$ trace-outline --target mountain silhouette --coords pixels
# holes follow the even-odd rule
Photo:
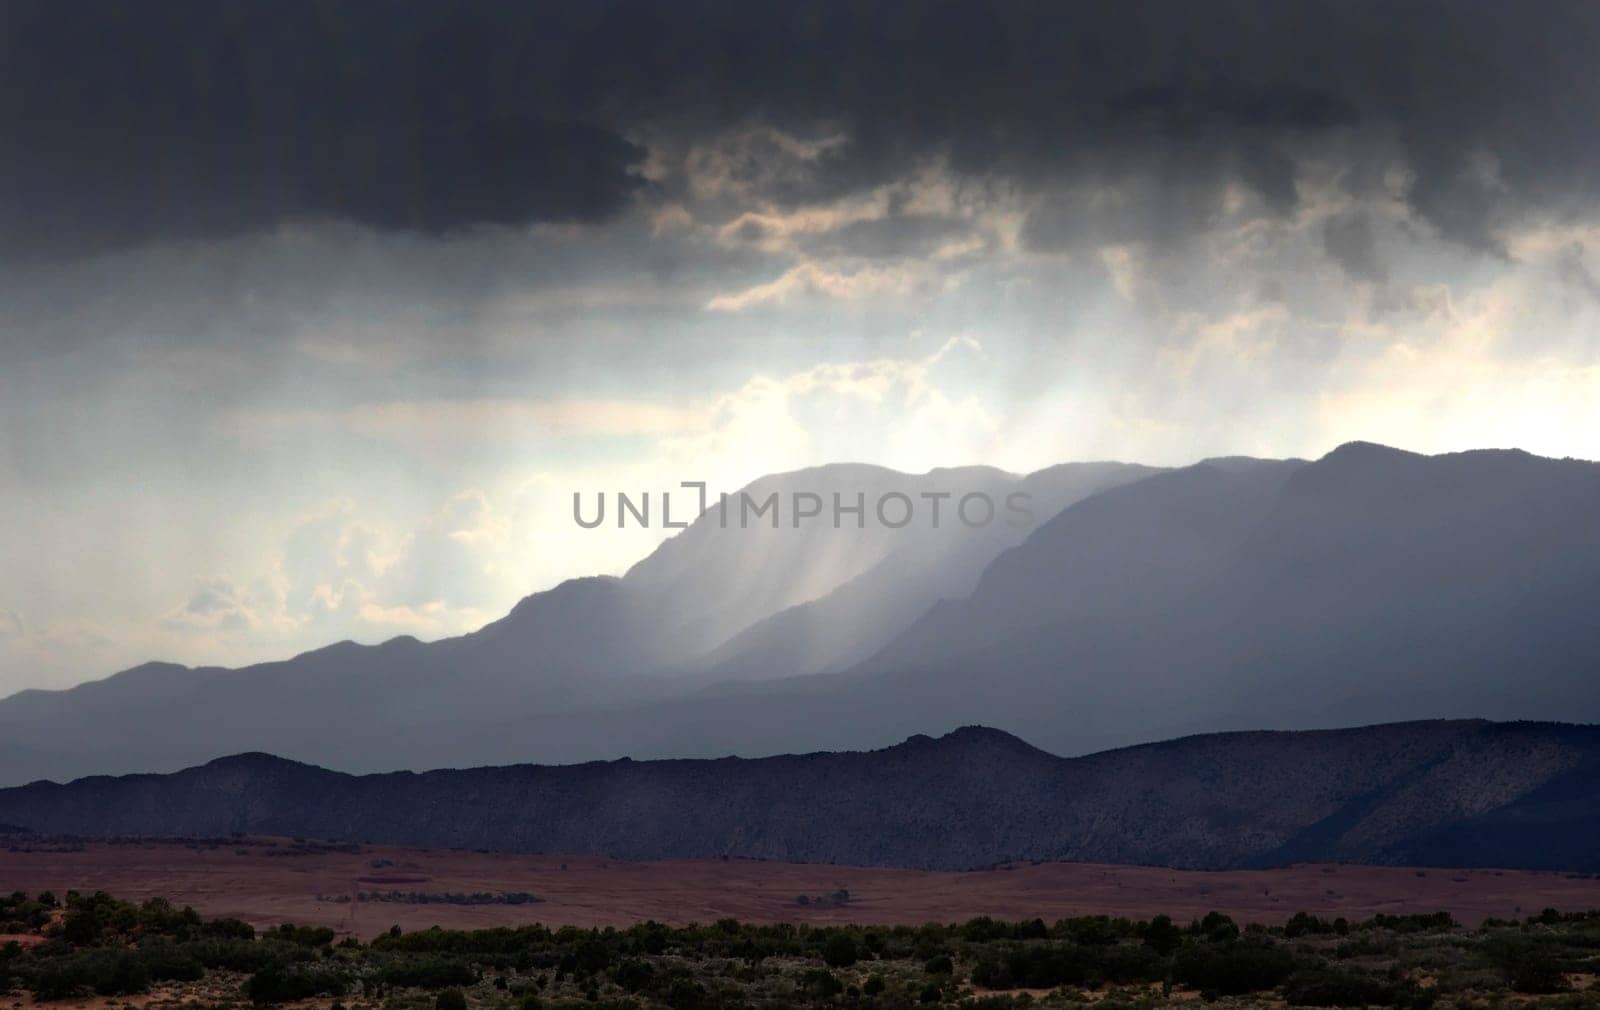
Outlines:
[[[1600,633],[1592,605],[1600,580],[1600,467],[1588,462],[1543,459],[1518,452],[1484,451],[1428,457],[1356,442],[1311,463],[1272,463],[1230,468],[1206,463],[1107,492],[1071,506],[991,565],[970,599],[943,604],[868,663],[877,678],[915,683],[920,694],[1062,750],[1200,730],[1254,727],[1301,728],[1401,719],[1470,716],[1595,720],[1600,717],[1600,686],[1592,674]]]
[[[870,658],[837,673],[717,685],[697,692],[593,708],[576,717],[512,716],[474,726],[474,762],[682,756],[759,755],[816,749],[855,750],[977,722],[1019,734],[1058,754],[1077,754],[1196,733],[1261,728],[1314,729],[1406,719],[1493,718],[1600,721],[1600,687],[1591,673],[1600,635],[1591,604],[1600,584],[1600,466],[1509,451],[1478,451],[1429,457],[1355,442],[1314,461],[1214,460],[1111,488],[1070,505],[990,563],[968,598],[942,600]],[[450,764],[455,753],[421,742],[403,760]]]
[[[86,778],[64,785],[41,783],[0,790],[0,819],[41,832],[87,835],[217,835],[235,831],[407,845],[642,858],[717,857],[957,869],[1021,860],[1070,860],[1205,868],[1260,867],[1303,861],[1514,867],[1588,872],[1600,869],[1600,855],[1590,842],[1600,824],[1600,727],[1456,720],[1316,732],[1255,732],[1199,736],[1070,759],[1058,758],[993,728],[966,727],[936,739],[921,734],[882,750],[749,759],[614,761],[555,767],[531,765],[353,776],[253,752],[171,774]]]

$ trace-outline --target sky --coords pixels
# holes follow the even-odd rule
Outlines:
[[[1600,7],[1590,3],[708,3],[75,3],[0,4],[0,692],[69,685],[152,659],[225,666],[284,656],[341,639],[434,638],[475,629],[529,593],[577,575],[622,572],[665,531],[577,528],[572,493],[658,490],[694,479],[730,491],[761,474],[850,459],[914,471],[979,462],[1021,472],[1069,460],[1111,459],[1180,466],[1213,455],[1316,456],[1356,438],[1432,453],[1490,446],[1600,459]]]

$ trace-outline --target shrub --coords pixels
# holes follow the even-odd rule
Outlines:
[[[801,990],[813,999],[827,999],[844,992],[844,984],[831,972],[819,969],[813,969],[806,972],[800,979]]]
[[[471,965],[461,960],[434,956],[412,957],[389,961],[377,974],[378,981],[385,986],[436,989],[452,987],[469,986],[476,982],[477,976]]]
[[[1167,915],[1156,915],[1143,929],[1143,943],[1162,956],[1167,956],[1177,949],[1182,939],[1182,932]]]
[[[1240,929],[1232,918],[1216,911],[1211,911],[1191,929],[1213,943],[1222,943],[1237,939],[1240,935]]]
[[[148,968],[135,951],[118,948],[98,948],[59,957],[41,959],[32,965],[28,977],[31,990],[37,1000],[64,998],[75,995],[87,988],[102,996],[128,995],[147,991],[151,980]]]
[[[572,950],[572,968],[579,975],[587,976],[606,969],[610,965],[611,953],[606,944],[596,936],[586,936],[575,944]]]
[[[1284,935],[1288,938],[1294,938],[1306,935],[1324,935],[1333,933],[1335,928],[1332,923],[1301,911],[1296,913],[1284,926]]]
[[[165,941],[148,941],[139,948],[139,957],[145,966],[149,979],[154,982],[169,981],[196,981],[204,976],[204,966],[194,954],[184,948]]]
[[[310,949],[277,943],[271,943],[221,937],[206,937],[184,944],[184,950],[197,959],[204,967],[249,972],[255,972],[270,964],[308,960],[315,955]]]
[[[1391,937],[1375,936],[1368,934],[1354,937],[1341,943],[1335,948],[1334,957],[1341,959],[1347,959],[1361,957],[1392,957],[1398,954],[1400,947],[1399,941]]]
[[[1286,1002],[1293,1006],[1336,1007],[1379,1005],[1390,1005],[1396,1002],[1397,988],[1395,982],[1364,973],[1330,967],[1298,971],[1288,979],[1283,990]]]
[[[689,978],[677,977],[664,995],[664,1002],[673,1010],[704,1010],[709,1004],[709,995],[703,986]]]
[[[447,988],[438,993],[435,1002],[435,1010],[466,1010],[467,1004],[465,996],[460,988]]]
[[[998,922],[988,916],[980,916],[969,920],[958,929],[962,939],[974,943],[980,943],[1007,938],[1010,932],[1006,924]]]
[[[822,958],[827,965],[834,968],[850,967],[857,962],[859,955],[856,943],[848,932],[835,932],[825,943],[822,950]]]
[[[1088,952],[1085,981],[1095,984],[1106,982],[1125,984],[1163,980],[1168,976],[1168,960],[1150,946],[1118,944],[1113,946],[1092,949]]]
[[[256,932],[253,926],[236,918],[221,918],[211,920],[203,924],[200,929],[201,935],[229,939],[243,940],[247,941],[255,939]]]
[[[247,980],[244,987],[245,995],[255,1004],[271,1004],[305,999],[316,996],[343,996],[347,990],[347,983],[342,974],[325,966],[306,963],[272,963],[260,969]]]
[[[1512,934],[1492,937],[1484,946],[1484,951],[1491,961],[1502,972],[1508,987],[1517,992],[1531,994],[1550,994],[1564,991],[1569,988],[1562,957],[1552,944],[1530,937]]]
[[[1295,967],[1293,955],[1289,951],[1265,941],[1244,940],[1225,943],[1198,943],[1187,946],[1178,952],[1176,963],[1177,978],[1185,984],[1200,991],[1225,995],[1239,995],[1276,988],[1285,981]]]
[[[625,991],[635,993],[648,988],[654,977],[654,970],[648,962],[629,958],[619,963],[613,971],[613,979]]]
[[[1042,921],[1035,919],[1028,923],[1020,924],[1015,935],[1018,939],[1040,938],[1050,935],[1086,946],[1109,946],[1136,935],[1138,929],[1129,920],[1101,915],[1064,919],[1057,922],[1051,931],[1044,931]]]
[[[1107,982],[1128,983],[1162,980],[1168,975],[1168,962],[1153,949],[1141,944],[1123,943],[1101,946],[1086,946],[1073,943],[1034,943],[985,954],[971,972],[974,984],[987,988],[1052,988],[1063,985],[1083,985],[1095,988]]]
[[[1015,981],[1008,962],[987,954],[975,964],[971,973],[972,983],[977,986],[990,989],[1005,989],[1014,987]],[[936,987],[937,983],[928,983]]]
[[[1383,929],[1398,933],[1438,932],[1454,928],[1457,924],[1448,912],[1440,911],[1434,913],[1401,915],[1396,916],[1379,913],[1359,923],[1356,928],[1360,930]]]
[[[336,932],[330,927],[300,926],[284,924],[271,931],[269,935],[271,939],[313,948],[331,945]]]

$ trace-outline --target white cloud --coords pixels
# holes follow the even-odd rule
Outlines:
[[[662,454],[687,474],[698,474],[735,486],[768,472],[843,460],[868,461],[909,468],[977,461],[999,424],[973,395],[950,394],[941,385],[940,368],[984,368],[984,347],[975,338],[953,337],[928,354],[908,357],[886,357],[855,361],[827,362],[781,376],[756,375],[742,386],[702,404],[706,422],[692,432],[660,440]]]
[[[683,155],[682,170],[694,195],[702,201],[736,200],[747,203],[786,185],[801,184],[817,176],[825,156],[847,143],[848,137],[836,132],[803,137],[765,125],[735,127],[691,148]]]
[[[838,300],[855,300],[872,296],[903,295],[935,283],[924,271],[910,267],[863,267],[849,272],[831,269],[808,260],[790,268],[775,280],[739,291],[716,295],[705,304],[707,309],[720,312],[737,312],[772,303],[784,304],[798,297],[813,297]]]
[[[210,577],[196,580],[195,589],[186,602],[169,613],[163,620],[168,627],[177,630],[199,629],[211,631],[244,631],[258,629],[262,623],[247,594],[225,577]]]
[[[826,234],[855,222],[882,220],[888,213],[887,193],[841,203],[783,212],[775,211],[746,211],[718,229],[718,240],[726,246],[749,246],[769,252],[793,251],[796,238]]]

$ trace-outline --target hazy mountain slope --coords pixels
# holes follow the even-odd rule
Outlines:
[[[264,832],[419,845],[601,854],[642,858],[727,855],[789,860],[951,868],[1019,859],[1063,859],[1203,867],[1257,866],[1296,859],[1597,869],[1600,855],[1592,846],[1548,847],[1546,832],[1568,835],[1600,816],[1600,777],[1589,774],[1600,759],[1600,727],[1439,721],[1309,733],[1249,733],[1202,736],[1072,759],[1056,758],[998,731],[969,727],[937,740],[919,736],[881,751],[705,761],[613,762],[561,767],[522,766],[354,777],[254,753],[165,776],[102,777],[0,790],[0,819],[41,831],[84,834]]]
[[[701,688],[709,678],[833,664],[868,651],[940,587],[969,572],[974,558],[905,529],[869,542],[850,533],[851,557],[811,556],[800,539],[692,527],[625,579],[578,580],[530,599],[479,634],[427,646],[407,639],[369,649],[346,645],[234,673],[144,667],[128,680],[0,702],[0,767],[11,779],[91,770],[176,767],[249,746],[352,770],[632,757],[707,756],[871,747],[976,721],[1017,733],[1067,755],[1195,732],[1263,727],[1312,728],[1405,718],[1478,717],[1600,720],[1600,626],[1592,604],[1600,589],[1600,465],[1496,450],[1429,457],[1352,443],[1314,462],[1225,459],[1142,478],[1072,503],[987,566],[969,598],[936,603],[868,659],[839,673]],[[699,605],[718,622],[766,583],[784,583],[791,565],[812,588],[860,569],[849,582],[736,638],[706,671],[681,679],[643,676],[661,661],[656,642],[712,634],[692,624]],[[763,590],[769,607],[801,591]],[[996,471],[961,472],[967,479],[1005,481]]]
[[[764,679],[841,669],[866,660],[941,599],[967,596],[988,564],[1004,550],[1021,542],[1034,526],[1008,523],[1001,518],[983,528],[967,529],[953,514],[955,502],[946,502],[940,529],[919,523],[902,530],[891,551],[866,570],[820,598],[794,606],[759,621],[712,652],[701,664],[710,679],[744,680]],[[1062,464],[1018,479],[992,471],[987,482],[975,471],[932,471],[929,484],[937,488],[962,487],[986,491],[999,505],[1010,492],[1023,492],[1037,522],[1044,522],[1064,508],[1101,491],[1129,483],[1158,472],[1153,468],[1117,463]]]
[[[513,720],[485,727],[474,742],[490,760],[618,753],[596,749],[598,740],[638,757],[772,753],[795,749],[881,746],[914,732],[940,732],[974,720],[1019,733],[1056,752],[1073,754],[1188,733],[1261,727],[1314,728],[1401,718],[1480,717],[1600,720],[1600,683],[1593,675],[1600,631],[1593,604],[1600,586],[1600,465],[1499,450],[1429,457],[1352,443],[1314,462],[1218,460],[1111,489],[1068,507],[990,565],[970,598],[940,603],[871,659],[837,676],[799,678],[593,712],[575,720]]]
[[[1103,493],[1066,510],[992,565],[970,599],[940,606],[862,669],[878,680],[914,684],[930,706],[1020,731],[1050,747],[1074,751],[1079,733],[1140,735],[1255,726],[1295,727],[1439,716],[1600,719],[1600,683],[1592,676],[1600,633],[1593,606],[1600,580],[1600,465],[1489,451],[1430,458],[1357,443],[1309,464],[1264,464],[1241,469],[1202,465]]]
[[[692,662],[750,625],[784,609],[822,596],[877,564],[895,549],[909,532],[886,529],[869,519],[861,528],[848,517],[835,529],[832,522],[832,494],[839,493],[846,505],[854,505],[856,494],[864,495],[869,511],[880,493],[894,488],[912,494],[941,482],[932,475],[910,475],[866,464],[837,464],[763,477],[730,496],[725,520],[715,488],[708,491],[708,512],[632,567],[623,579],[629,588],[648,600],[662,654],[678,662]],[[957,484],[988,487],[1017,479],[990,468],[972,468],[953,474]],[[818,495],[823,514],[795,528],[792,507],[795,493]],[[777,522],[744,506],[741,496],[747,496],[757,509],[776,494]],[[692,490],[679,492],[690,502]]]
[[[920,494],[983,491],[1001,504],[1010,490],[1027,489],[1041,522],[1063,505],[1110,484],[1137,479],[1149,468],[1109,464],[1068,464],[1024,479],[986,467],[908,475],[865,465],[836,465],[763,478],[744,490],[759,503],[776,493],[779,523],[764,517],[741,526],[738,498],[726,527],[709,511],[623,577],[576,579],[522,600],[507,616],[472,634],[427,644],[408,637],[369,647],[346,642],[284,660],[231,670],[151,664],[63,692],[26,691],[0,702],[0,783],[110,771],[173,769],[248,747],[360,770],[419,766],[413,747],[441,765],[528,759],[528,750],[501,748],[491,727],[594,706],[647,703],[716,679],[805,672],[862,658],[913,621],[942,591],[962,592],[986,562],[1025,533],[1002,520],[972,531],[947,515],[940,529],[920,519],[901,529],[886,528],[869,515],[882,492],[897,491],[920,503]],[[828,595],[865,571],[877,602],[820,603],[805,628],[813,648],[755,635],[758,648],[733,648],[712,660],[704,656],[752,623]],[[863,495],[870,511],[862,529],[849,519],[834,529],[831,497],[837,492],[848,505]],[[791,514],[795,493],[814,493],[823,500],[824,517],[795,528]],[[687,490],[675,493],[673,516],[690,517],[698,497]],[[588,752],[579,750],[539,754],[562,761]],[[659,492],[653,499],[651,522],[664,520]]]
[[[330,743],[371,733],[380,737],[445,715],[462,720],[489,718],[509,712],[559,712],[580,701],[652,697],[653,682],[633,672],[643,665],[616,579],[574,580],[524,601],[510,616],[471,635],[430,644],[406,636],[372,647],[343,642],[285,660],[236,669],[198,668],[154,663],[65,691],[25,691],[0,703],[0,766],[8,779],[101,771],[105,769],[177,767],[242,747],[281,749],[294,754],[317,754]]]

